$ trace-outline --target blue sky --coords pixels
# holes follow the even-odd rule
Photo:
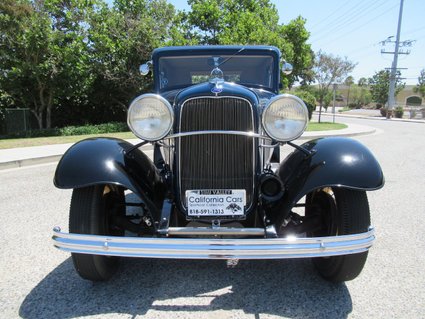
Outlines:
[[[310,42],[314,51],[321,50],[335,55],[344,56],[353,61],[358,63],[352,74],[356,81],[361,77],[371,77],[375,72],[391,66],[392,55],[380,54],[382,47],[379,42],[391,36],[395,38],[400,4],[400,0],[291,0],[272,0],[279,12],[280,22],[285,23],[300,15],[307,20],[306,27],[311,34]],[[404,48],[410,50],[410,55],[400,55],[398,67],[409,68],[401,72],[407,84],[416,84],[420,70],[425,68],[425,0],[404,0],[401,34],[401,40],[414,40],[411,47]],[[186,0],[167,0],[179,10],[189,10]],[[395,50],[389,44],[384,48],[388,51]]]

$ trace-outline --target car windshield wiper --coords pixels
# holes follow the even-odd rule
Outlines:
[[[245,47],[243,47],[240,49],[232,55],[217,65],[216,68],[218,68],[231,59],[235,56],[239,54],[241,52],[245,50]]]

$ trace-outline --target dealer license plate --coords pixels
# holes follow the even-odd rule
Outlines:
[[[186,197],[189,216],[227,216],[244,215],[244,208],[246,204],[246,190],[224,190],[220,189],[218,190],[186,190]]]

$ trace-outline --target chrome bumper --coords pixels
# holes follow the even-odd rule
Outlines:
[[[328,237],[296,238],[298,237],[276,238],[240,239],[216,239],[194,238],[158,238],[136,237],[120,237],[76,234],[63,232],[55,226],[53,238],[54,246],[65,251],[77,253],[100,255],[130,257],[167,258],[180,259],[279,259],[321,257],[351,254],[367,251],[375,239],[374,230],[371,226],[367,232],[358,234]]]

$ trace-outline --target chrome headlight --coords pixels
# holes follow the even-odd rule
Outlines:
[[[305,131],[308,121],[308,112],[307,108],[302,100],[295,96],[287,94],[282,94],[271,99],[263,111],[262,120],[263,128],[270,137],[280,142],[285,142],[293,140],[297,138]]]
[[[167,135],[171,129],[173,124],[173,111],[169,102],[159,95],[151,94],[145,94],[136,98],[131,104],[128,111],[128,117],[127,121],[129,127],[134,134],[143,140],[150,141],[156,141],[161,139]]]

